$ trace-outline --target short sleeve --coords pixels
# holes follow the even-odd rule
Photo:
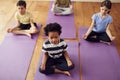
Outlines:
[[[19,21],[17,20],[19,20],[19,16],[17,11],[15,14],[15,20]]]
[[[68,48],[68,46],[66,42],[64,41],[63,49],[65,52]]]
[[[43,42],[42,50],[43,52],[47,52],[46,48],[46,44],[44,43]]]
[[[112,17],[110,15],[109,17],[109,23],[110,25],[113,21]]]
[[[30,19],[33,19],[33,16],[31,12],[29,13],[30,15]]]
[[[95,13],[92,17],[92,21],[93,19],[95,22],[96,18],[96,14]]]

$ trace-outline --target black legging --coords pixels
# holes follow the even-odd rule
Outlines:
[[[99,33],[92,31],[88,36],[86,40],[88,41],[95,42],[105,41],[106,42],[111,42],[111,41],[106,32]],[[94,37],[95,36],[97,37]]]
[[[31,24],[23,24],[21,22],[19,28],[22,30],[26,30],[31,28]],[[36,28],[38,28],[37,24],[35,23],[33,23]]]
[[[64,56],[61,57],[56,59],[54,59],[49,57],[47,60],[46,65],[46,69],[44,71],[40,69],[39,70],[40,72],[47,75],[52,74],[56,73],[55,72],[54,70],[56,69],[54,68],[64,71],[68,71],[74,68],[74,65],[73,65],[70,67],[68,67],[67,62]]]

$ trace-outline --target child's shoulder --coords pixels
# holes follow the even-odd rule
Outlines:
[[[65,40],[61,38],[60,37],[60,42],[63,42]]]
[[[92,16],[93,19],[98,18],[100,17],[99,13],[94,13]]]
[[[111,23],[113,20],[112,16],[108,14],[106,18],[107,21],[108,19]]]
[[[26,15],[27,13],[28,15],[32,13],[30,11],[26,11]]]
[[[113,18],[112,17],[109,13],[108,16],[109,18]]]
[[[29,11],[25,11],[25,14],[23,15],[30,15],[32,13]],[[21,14],[17,11],[16,13],[15,11],[15,15],[19,15]]]
[[[44,43],[45,44],[50,44],[50,41],[49,40],[45,40]]]
[[[16,13],[15,11],[15,15],[19,15],[19,14],[18,10]]]
[[[67,44],[65,40],[64,39],[60,39],[59,43],[65,44],[66,45]]]
[[[94,13],[93,16],[99,16],[99,13]]]

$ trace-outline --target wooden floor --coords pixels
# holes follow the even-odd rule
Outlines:
[[[91,22],[91,16],[95,13],[99,11],[99,9],[100,3],[83,2],[74,2],[74,11],[75,21],[76,29],[77,31],[79,27],[89,27],[89,26]],[[16,1],[19,1],[17,0],[0,0],[0,43],[2,43],[2,41],[3,41],[6,34],[6,30],[9,26],[10,28],[12,23],[15,19],[14,18],[14,14],[16,11]],[[47,24],[46,23],[48,13],[49,5],[49,1],[39,1],[35,0],[37,1],[27,1],[27,9],[31,11],[32,11],[34,17],[34,21],[38,23],[40,23],[44,26],[43,27]],[[119,54],[120,56],[120,40],[119,42],[120,38],[120,17],[119,15],[120,11],[119,7],[120,9],[120,3],[114,3],[112,7],[112,9],[110,14],[112,15],[114,23],[113,21],[113,23],[110,28],[112,32],[112,34],[116,36],[116,40],[114,41]],[[42,28],[37,41],[37,44],[36,44],[32,59],[30,65],[28,73],[26,77],[26,80],[33,80],[34,78],[35,73],[38,61],[39,61],[39,59],[41,51],[42,44],[43,40],[41,35],[43,34],[43,29],[44,28]],[[76,33],[76,39],[74,40],[68,40],[71,41],[78,41],[78,30]]]

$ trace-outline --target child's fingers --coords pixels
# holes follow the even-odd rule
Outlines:
[[[41,65],[41,70],[45,70],[45,66]]]

